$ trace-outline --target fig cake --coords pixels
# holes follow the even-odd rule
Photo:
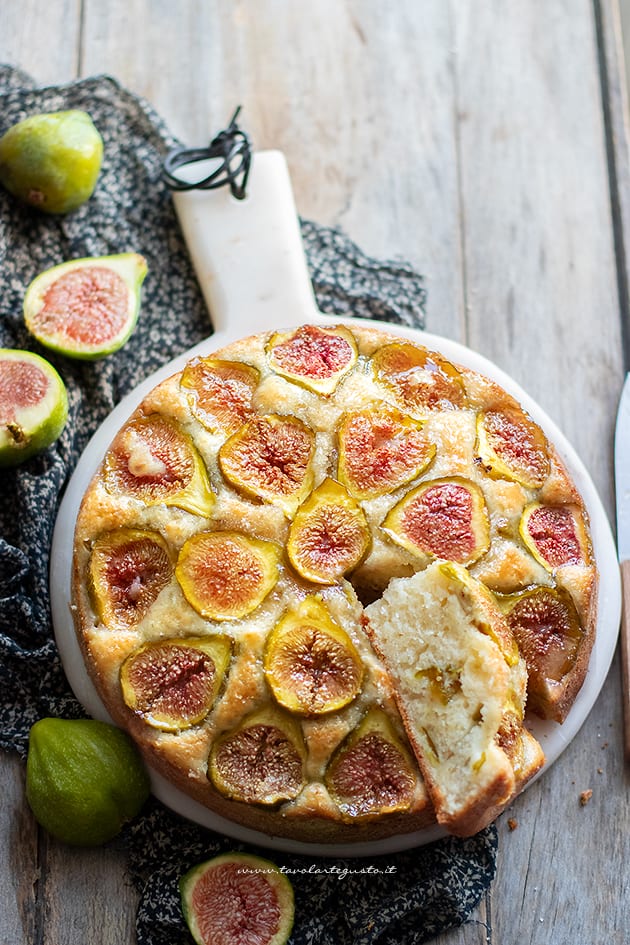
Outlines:
[[[148,763],[181,790],[224,818],[270,835],[309,842],[352,842],[412,832],[437,821],[453,834],[470,835],[495,818],[545,762],[542,750],[526,726],[526,711],[562,724],[583,682],[596,630],[597,574],[585,504],[553,445],[520,404],[497,383],[418,344],[368,325],[331,323],[256,334],[189,363],[153,389],[117,433],[83,498],[75,531],[71,608],[87,671],[111,718],[133,736]]]

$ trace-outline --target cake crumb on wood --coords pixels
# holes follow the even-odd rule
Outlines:
[[[590,800],[593,794],[592,788],[584,791],[580,792],[579,802],[581,806],[585,806]]]

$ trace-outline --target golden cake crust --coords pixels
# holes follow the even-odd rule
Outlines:
[[[390,673],[362,627],[363,604],[380,597],[392,578],[410,576],[445,556],[413,544],[399,522],[406,522],[404,504],[432,489],[457,497],[483,496],[475,548],[463,566],[492,592],[508,619],[518,598],[522,624],[529,613],[518,595],[534,588],[547,588],[555,605],[560,589],[572,603],[579,622],[579,643],[554,685],[539,686],[538,713],[562,721],[584,680],[595,632],[597,575],[590,545],[586,509],[558,454],[513,398],[491,380],[429,352],[429,366],[400,370],[409,354],[426,350],[397,336],[358,324],[349,328],[332,325],[325,332],[356,344],[356,361],[340,373],[333,391],[312,390],[277,363],[276,346],[300,331],[277,336],[270,332],[243,339],[209,355],[214,364],[245,365],[250,373],[239,379],[251,388],[248,403],[235,406],[223,427],[192,409],[191,388],[183,385],[180,371],[152,390],[118,433],[85,494],[76,525],[73,570],[72,611],[87,671],[114,722],[130,732],[149,764],[180,789],[222,817],[269,834],[320,843],[372,839],[418,830],[436,819],[420,772],[412,756]],[[304,784],[294,797],[273,803],[234,799],[208,776],[212,746],[258,711],[278,708],[265,662],[266,642],[273,628],[304,601],[318,600],[357,654],[363,671],[359,691],[345,704],[335,710],[289,712],[298,725]],[[346,418],[374,417],[380,412],[405,434],[431,446],[435,454],[418,464],[419,472],[403,471],[393,490],[365,496],[356,484],[349,491],[369,529],[369,548],[351,572],[328,583],[314,583],[295,571],[285,551],[297,511],[325,480],[343,480],[341,430]],[[210,709],[202,719],[179,730],[164,731],[127,703],[120,681],[121,665],[141,648],[165,640],[200,639],[212,636],[229,640],[230,661]],[[184,592],[177,567],[184,545],[196,535],[238,533],[280,549],[276,583],[252,612],[232,619],[205,616]],[[277,501],[242,488],[228,478],[232,453],[228,447],[252,419],[289,418],[300,436],[306,429],[311,447],[301,491]],[[408,772],[403,795],[385,812],[374,805],[355,808],[341,800],[327,781],[332,757],[348,745],[372,708],[383,714],[392,733],[382,737]],[[100,585],[111,559],[112,535],[121,543],[148,537],[170,562],[166,579],[138,620],[119,616]],[[128,488],[127,481],[159,481],[163,464],[142,439],[160,424],[184,456],[193,448],[192,485],[183,486],[183,499],[157,491],[148,496]],[[529,454],[509,460],[527,469],[516,474],[492,448],[506,435],[499,422],[533,437]],[[544,559],[546,515],[566,530],[573,557],[559,565]],[[407,380],[415,372],[420,376],[435,374],[442,385],[426,404]],[[523,523],[524,509],[536,506],[529,533]],[[542,470],[536,467],[539,432],[545,457]],[[586,536],[576,561],[574,533]],[[477,814],[479,823],[487,820],[488,805]],[[96,569],[101,551],[105,570]]]

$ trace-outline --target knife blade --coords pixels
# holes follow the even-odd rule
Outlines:
[[[622,691],[624,726],[624,747],[626,760],[630,764],[630,373],[627,373],[618,407],[615,435],[615,486],[616,500],[617,546],[621,572],[623,599],[620,639],[622,670]]]

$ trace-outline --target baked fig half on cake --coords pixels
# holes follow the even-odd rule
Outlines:
[[[264,834],[307,842],[353,843],[415,832],[437,822],[454,835],[468,836],[492,821],[544,765],[543,750],[527,727],[531,714],[558,726],[566,719],[585,679],[595,635],[598,581],[587,508],[551,440],[525,409],[494,381],[417,343],[361,324],[335,324],[310,325],[261,333],[191,359],[180,372],[159,383],[120,427],[83,497],[75,529],[71,607],[87,673],[114,721],[132,736],[150,766],[211,812]]]

